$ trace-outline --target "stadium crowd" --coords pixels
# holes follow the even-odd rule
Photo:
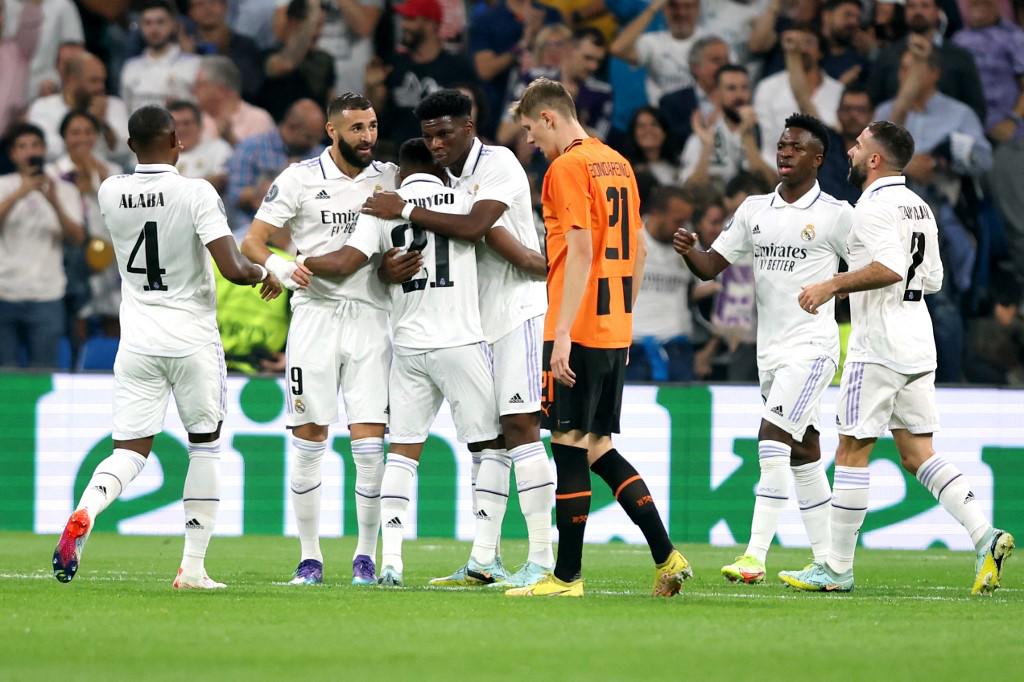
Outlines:
[[[1024,2],[1017,0],[498,0],[142,0],[0,0],[0,129],[4,130],[0,174],[0,366],[109,368],[118,331],[119,277],[96,198],[101,181],[135,165],[126,143],[128,114],[144,104],[165,104],[173,114],[183,149],[178,166],[182,175],[209,179],[223,199],[232,229],[241,240],[276,175],[290,164],[323,150],[326,102],[347,90],[367,94],[380,118],[377,158],[392,160],[401,142],[420,133],[413,108],[425,95],[444,87],[460,88],[473,99],[479,137],[514,149],[538,190],[546,165],[505,111],[530,81],[541,75],[563,81],[574,96],[582,124],[631,159],[637,174],[649,246],[647,269],[634,317],[634,345],[628,372],[633,380],[755,380],[753,265],[736,264],[714,282],[698,282],[671,248],[675,229],[688,225],[709,246],[747,195],[771,192],[776,182],[775,145],[786,117],[799,110],[830,125],[832,138],[819,178],[823,191],[854,203],[859,193],[846,182],[846,150],[869,121],[884,117],[909,128],[917,151],[905,173],[937,217],[946,278],[940,292],[928,298],[938,349],[937,381],[1024,385],[1024,67]],[[289,311],[284,301],[260,305],[258,292],[223,287],[218,318],[230,367],[245,372],[281,371]],[[272,245],[284,255],[293,247],[286,241]]]

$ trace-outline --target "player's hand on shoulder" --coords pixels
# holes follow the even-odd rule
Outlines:
[[[399,248],[392,248],[383,255],[381,266],[378,270],[378,276],[383,282],[391,284],[406,282],[417,274],[423,266],[422,251],[409,251]]]
[[[684,228],[679,228],[673,236],[673,249],[681,256],[685,256],[696,246],[696,235]]]
[[[268,301],[275,299],[282,293],[282,283],[272,273],[268,273],[267,277],[260,284],[260,295],[263,300]]]
[[[401,212],[405,205],[405,202],[400,195],[392,191],[382,191],[374,194],[365,200],[361,212],[382,219],[396,219],[401,217]]]

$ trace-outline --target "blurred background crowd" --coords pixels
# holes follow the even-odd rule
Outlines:
[[[928,298],[939,352],[938,381],[1024,385],[1024,78],[1023,0],[345,0],[0,0],[0,130],[4,131],[0,168],[0,367],[109,369],[118,338],[119,279],[95,196],[100,183],[110,175],[131,170],[136,162],[126,144],[128,114],[142,104],[169,106],[184,148],[178,167],[183,175],[206,178],[221,192],[232,228],[241,239],[275,176],[289,164],[323,150],[326,102],[348,90],[367,93],[381,119],[377,158],[390,159],[401,142],[420,133],[412,110],[422,97],[442,87],[459,88],[473,99],[479,137],[514,149],[538,187],[546,166],[504,111],[526,84],[541,74],[565,82],[589,131],[623,152],[636,168],[650,250],[647,272],[635,313],[630,379],[662,381],[755,381],[753,264],[737,263],[714,282],[698,282],[671,249],[671,234],[686,225],[709,247],[746,195],[772,192],[777,180],[774,149],[786,116],[800,110],[830,125],[833,140],[819,176],[823,191],[855,203],[860,193],[846,183],[846,150],[869,121],[885,117],[908,127],[918,147],[906,174],[938,219],[946,276],[942,292]],[[252,290],[219,286],[220,325],[231,367],[246,372],[280,370],[289,314],[286,300],[263,305]],[[837,309],[843,335],[848,335],[848,307]],[[280,254],[292,248],[282,234]]]

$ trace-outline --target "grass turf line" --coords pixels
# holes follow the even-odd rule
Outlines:
[[[974,555],[937,550],[925,552],[858,551],[857,590],[849,595],[800,594],[786,588],[774,578],[778,570],[798,567],[807,561],[807,551],[772,548],[768,582],[759,586],[735,586],[721,580],[718,570],[741,550],[703,546],[681,546],[697,571],[682,597],[667,601],[649,598],[653,570],[647,548],[617,544],[585,546],[586,599],[514,600],[494,590],[439,590],[426,587],[428,577],[446,574],[464,562],[469,545],[447,540],[420,540],[406,543],[406,589],[399,591],[349,586],[352,539],[325,540],[326,585],[317,588],[284,586],[299,557],[297,539],[274,537],[214,538],[207,564],[211,576],[230,585],[222,593],[175,593],[169,588],[180,558],[180,537],[130,537],[98,533],[89,540],[80,572],[70,585],[54,581],[48,564],[57,537],[0,532],[0,680],[73,679],[77,680],[338,679],[372,676],[377,679],[661,680],[926,680],[934,682],[970,679],[1003,656],[1011,667],[1024,646],[1024,632],[1016,625],[1024,611],[1024,590],[1012,559],[1002,589],[992,598],[970,597]],[[503,553],[509,566],[525,557],[525,542],[504,542]]]

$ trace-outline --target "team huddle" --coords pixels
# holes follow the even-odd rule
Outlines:
[[[291,584],[322,584],[325,569],[320,546],[321,466],[342,393],[351,440],[358,534],[352,565],[352,583],[404,586],[402,544],[423,447],[442,402],[448,400],[458,437],[471,451],[475,538],[466,563],[431,586],[500,586],[510,596],[583,596],[582,544],[591,503],[591,471],[602,479],[649,545],[655,568],[653,595],[672,597],[694,571],[672,543],[646,483],[611,440],[618,433],[634,303],[642,285],[646,252],[637,184],[629,163],[580,125],[572,98],[560,83],[541,78],[527,88],[510,113],[550,163],[541,189],[546,248],[542,251],[534,224],[530,184],[513,152],[477,139],[469,99],[454,89],[429,94],[416,108],[423,135],[402,144],[396,165],[373,160],[378,120],[368,99],[349,92],[329,104],[326,131],[332,143],[320,156],[286,168],[271,185],[239,252],[215,189],[205,181],[182,178],[174,168],[179,149],[172,117],[160,107],[142,107],[129,119],[129,144],[140,160],[133,174],[108,178],[98,198],[116,250],[123,291],[121,345],[114,368],[114,451],[95,470],[53,553],[53,574],[64,583],[74,577],[95,519],[144,468],[172,392],[188,438],[189,465],[184,487],[185,546],[174,589],[225,588],[208,576],[203,563],[219,507],[219,436],[225,413],[225,364],[217,329],[211,257],[230,282],[256,286],[267,300],[293,289],[287,356],[287,412],[291,439],[290,488],[301,551]],[[966,529],[978,549],[972,593],[996,590],[1014,537],[988,523],[964,475],[931,448],[938,421],[934,389],[935,347],[924,296],[942,286],[936,224],[926,203],[906,187],[902,170],[914,152],[907,130],[888,122],[871,123],[850,151],[850,181],[864,192],[855,209],[821,192],[816,176],[830,140],[824,125],[810,116],[793,115],[778,140],[776,192],[747,198],[716,242],[700,246],[694,233],[680,227],[672,244],[696,276],[711,280],[737,259],[754,258],[758,361],[763,407],[759,433],[760,475],[748,548],[721,575],[744,584],[764,581],[766,557],[792,482],[815,560],[802,570],[780,572],[783,583],[807,591],[852,591],[854,551],[868,505],[868,459],[875,440],[890,429],[904,465]],[[818,404],[839,363],[839,338],[832,299],[849,295],[853,322],[837,418],[840,439],[832,488],[820,460]],[[514,573],[504,567],[499,546],[513,467],[528,534],[528,556]],[[270,251],[267,243],[286,228],[299,254],[293,262]],[[541,438],[541,427],[550,431],[554,471]],[[552,507],[558,531],[558,552],[552,551]]]

